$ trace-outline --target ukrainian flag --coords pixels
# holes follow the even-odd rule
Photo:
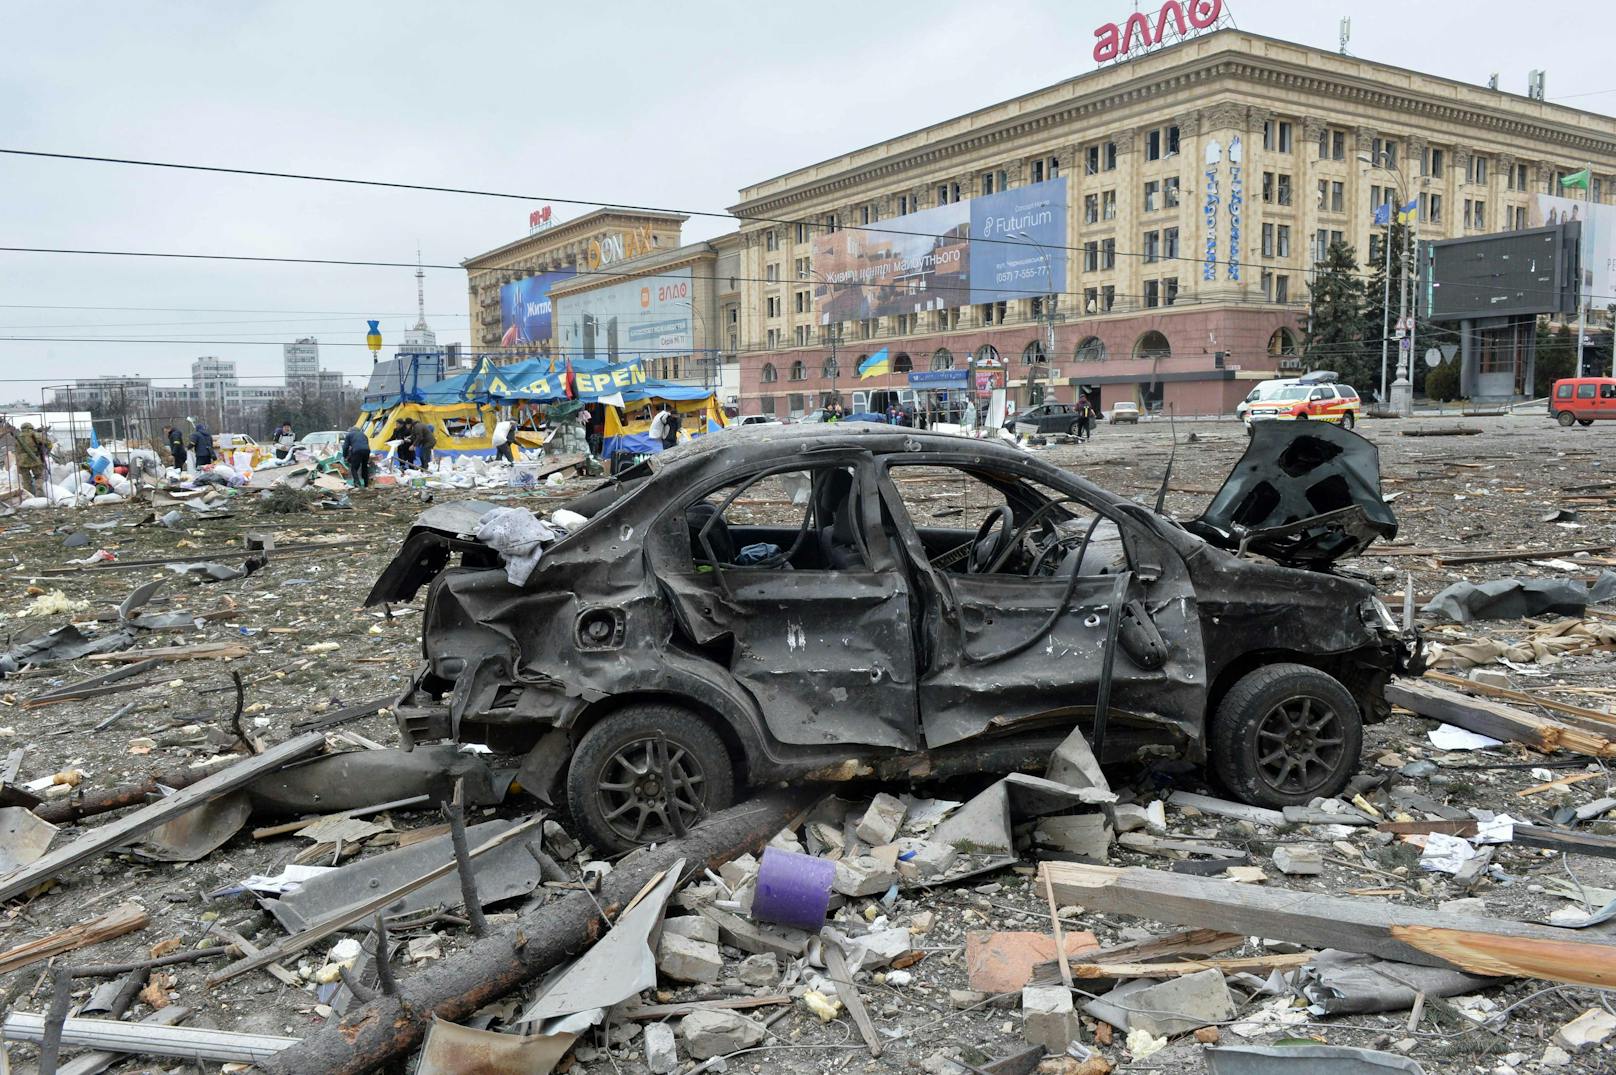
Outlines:
[[[1399,223],[1406,224],[1418,217],[1419,204],[1418,197],[1415,197],[1398,210],[1398,219]]]
[[[860,380],[891,373],[888,347],[884,347],[863,360],[857,368]]]

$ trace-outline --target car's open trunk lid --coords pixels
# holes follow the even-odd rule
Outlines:
[[[1321,567],[1362,552],[1376,537],[1392,538],[1398,532],[1397,520],[1381,494],[1378,452],[1371,442],[1334,424],[1307,421],[1289,422],[1254,422],[1250,444],[1202,515],[1186,527],[1213,544],[1234,551],[1252,551],[1289,565]]]

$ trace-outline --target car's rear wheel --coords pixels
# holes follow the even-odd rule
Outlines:
[[[1574,424],[1576,420],[1574,414],[1569,411],[1560,411],[1557,415],[1557,420],[1560,426],[1568,428]]]
[[[1592,425],[1592,420],[1586,419],[1578,419],[1578,424],[1582,426],[1587,427]]]
[[[1073,421],[1068,428],[1068,434],[1073,437],[1079,437],[1082,432],[1082,425],[1081,421]]]
[[[1351,412],[1343,414],[1341,423],[1344,428],[1350,431],[1355,428],[1355,417]]]
[[[1222,699],[1212,719],[1209,744],[1214,772],[1227,789],[1243,802],[1270,807],[1307,804],[1314,798],[1338,795],[1358,767],[1362,743],[1362,718],[1355,699],[1336,679],[1310,666],[1279,662],[1256,669],[1240,679]]]
[[[692,712],[672,705],[650,704],[626,707],[611,714],[585,733],[573,754],[566,778],[567,805],[582,836],[603,853],[616,853],[675,837],[678,829],[691,827],[708,814],[732,804],[734,769],[725,744],[711,726]]]

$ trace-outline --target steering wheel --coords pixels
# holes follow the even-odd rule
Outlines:
[[[983,573],[1007,552],[1012,539],[1013,513],[1007,505],[998,505],[991,510],[980,525],[972,542],[966,572],[972,574]]]
[[[1026,575],[1031,578],[1054,574],[1056,569],[1055,554],[1067,552],[1068,546],[1076,539],[1056,539],[1044,543],[1039,549]]]

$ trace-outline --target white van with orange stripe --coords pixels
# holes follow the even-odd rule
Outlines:
[[[1303,378],[1275,390],[1264,398],[1248,404],[1244,420],[1248,430],[1252,422],[1262,420],[1310,420],[1332,422],[1352,430],[1361,415],[1361,400],[1355,389],[1345,384],[1327,383]]]

